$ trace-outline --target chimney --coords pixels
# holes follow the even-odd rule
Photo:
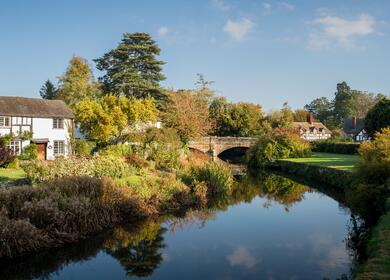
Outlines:
[[[314,123],[313,122],[313,114],[310,110],[310,112],[308,112],[307,117],[307,122],[310,124]]]
[[[356,130],[357,126],[357,120],[356,116],[352,118],[352,129]]]

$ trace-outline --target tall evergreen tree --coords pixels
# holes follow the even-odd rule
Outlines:
[[[164,62],[157,59],[157,57],[160,53],[160,49],[156,43],[148,33],[125,33],[122,40],[119,44],[117,48],[113,49],[99,58],[94,60],[99,70],[105,72],[104,76],[99,79],[104,84],[104,92],[114,94],[118,96],[123,95],[129,98],[133,97],[138,98],[145,98],[149,95],[158,101],[165,99],[165,94],[159,83],[166,78],[162,72],[162,66]]]
[[[58,90],[57,89],[52,82],[48,79],[41,88],[39,92],[42,98],[45,99],[56,99],[57,97]]]

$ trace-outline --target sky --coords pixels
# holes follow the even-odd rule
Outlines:
[[[354,89],[386,94],[390,94],[390,1],[384,0],[295,0],[278,1],[242,0],[198,0],[194,1],[164,0],[112,0],[108,1],[90,0],[23,0],[2,0],[0,7],[0,95],[39,97],[39,89],[48,78],[57,83],[57,77],[64,73],[72,55],[82,56],[88,60],[96,77],[102,75],[95,68],[93,60],[118,45],[124,32],[146,32],[151,34],[161,49],[160,59],[166,62],[162,70],[167,78],[161,85],[178,89],[194,88],[197,73],[202,73],[207,80],[214,81],[212,88],[233,102],[252,102],[262,105],[265,111],[278,108],[286,101],[292,108],[300,108],[315,98],[325,96],[332,99],[338,82],[345,81]]]

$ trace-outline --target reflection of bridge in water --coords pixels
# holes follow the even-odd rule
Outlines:
[[[192,140],[189,143],[189,148],[191,149],[198,150],[211,156],[213,160],[218,160],[218,156],[224,152],[235,149],[243,149],[247,150],[257,142],[257,138],[247,137],[216,137],[210,136],[212,137],[204,137]]]

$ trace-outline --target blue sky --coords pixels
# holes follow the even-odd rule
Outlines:
[[[308,1],[211,0],[181,1],[168,0],[162,1],[121,1],[117,0],[103,1],[72,0],[64,1],[9,1],[2,1],[0,12],[0,95],[14,95],[39,97],[39,90],[44,81],[49,78],[53,81],[64,72],[72,55],[76,54],[89,60],[93,68],[92,59],[97,58],[118,44],[124,32],[149,32],[161,47],[161,59],[167,62],[163,69],[167,79],[162,85],[177,88],[193,88],[197,73],[203,73],[208,80],[216,81],[212,87],[231,101],[248,101],[260,104],[267,110],[280,107],[285,100],[294,108],[301,107],[316,97],[325,96],[331,98],[339,81],[347,81],[352,88],[374,92],[390,93],[390,0]]]

